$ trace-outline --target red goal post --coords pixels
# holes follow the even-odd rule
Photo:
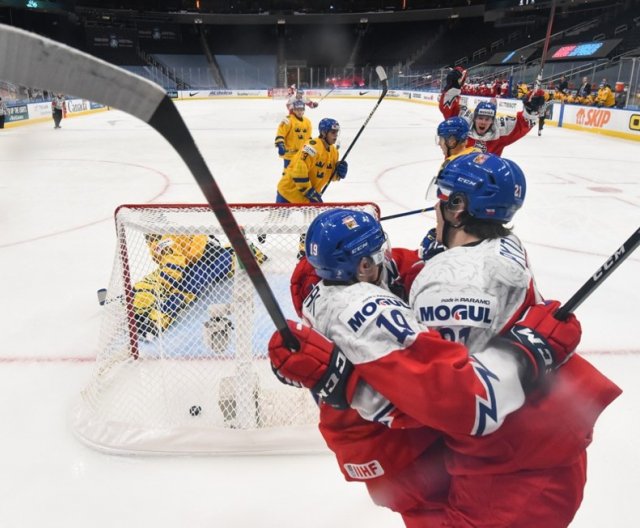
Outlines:
[[[207,205],[168,204],[123,205],[115,211],[117,248],[103,312],[96,363],[93,375],[74,407],[72,419],[74,432],[83,442],[102,451],[130,454],[308,453],[327,449],[317,429],[318,409],[309,392],[280,384],[271,371],[267,355],[267,343],[275,328],[246,273],[239,264],[214,214]],[[321,212],[338,206],[364,210],[379,218],[379,209],[374,203],[334,203],[330,204],[230,204],[231,210],[242,228],[286,317],[298,320],[289,293],[290,276],[298,260],[301,242],[310,222]]]

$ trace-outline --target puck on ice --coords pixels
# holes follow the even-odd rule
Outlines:
[[[195,405],[191,407],[189,411],[192,417],[193,416],[197,416],[201,413],[202,409],[201,406],[197,405]]]

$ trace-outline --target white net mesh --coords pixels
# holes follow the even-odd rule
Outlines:
[[[266,346],[275,328],[246,273],[238,263],[214,214],[205,206],[169,205],[122,206],[116,213],[117,251],[105,304],[95,373],[74,409],[73,428],[85,443],[102,450],[130,453],[230,453],[309,452],[323,449],[324,444],[317,430],[318,409],[308,391],[280,385],[271,371]],[[290,297],[289,280],[299,256],[304,233],[312,219],[324,209],[342,206],[366,210],[379,217],[374,204],[325,204],[316,206],[237,205],[231,207],[286,317],[297,319]]]

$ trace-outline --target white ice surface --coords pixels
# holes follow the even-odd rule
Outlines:
[[[145,124],[117,111],[64,120],[59,131],[50,123],[0,130],[0,275],[2,279],[0,373],[0,527],[216,527],[253,528],[340,527],[401,528],[401,518],[372,504],[363,486],[344,482],[331,456],[284,457],[142,458],[107,456],[77,443],[67,425],[68,407],[89,378],[97,343],[100,315],[95,291],[108,283],[115,247],[113,212],[119,203],[204,202],[187,168],[163,139]],[[566,301],[640,224],[640,144],[547,126],[541,138],[533,133],[504,151],[522,166],[529,180],[526,204],[516,217],[515,229],[527,246],[543,294]],[[636,505],[640,488],[640,383],[640,251],[625,262],[577,311],[585,329],[580,351],[626,391],[600,418],[589,454],[589,478],[584,502],[572,528],[639,527]],[[437,108],[390,100],[383,102],[349,156],[349,174],[346,181],[332,184],[325,197],[329,201],[376,201],[385,215],[425,207],[424,192],[442,158],[432,139],[440,116]],[[178,105],[228,202],[272,202],[281,166],[272,143],[278,122],[284,114],[283,100],[186,101]],[[374,105],[374,100],[341,100],[329,97],[308,114],[315,126],[323,116],[339,119],[344,150]],[[432,215],[416,215],[385,223],[393,245],[415,247],[433,222]]]

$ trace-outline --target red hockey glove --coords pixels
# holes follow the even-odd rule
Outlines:
[[[311,108],[317,108],[319,104],[316,102],[311,101],[311,102],[308,103],[308,106]]]
[[[558,309],[560,304],[557,300],[531,306],[524,315],[508,332],[505,336],[513,342],[527,355],[531,365],[531,379],[535,381],[549,372],[558,368],[572,356],[581,339],[581,325],[574,315],[570,314],[565,321],[559,321],[553,315]]]
[[[298,316],[302,317],[302,313],[303,303],[305,299],[309,294],[314,286],[322,279],[316,274],[315,270],[306,257],[302,257],[296,266],[291,277],[290,286],[291,295],[294,307]]]
[[[333,407],[340,409],[348,408],[347,384],[354,367],[336,345],[321,334],[311,328],[292,321],[287,321],[290,329],[301,345],[298,351],[292,351],[287,348],[280,333],[276,331],[271,337],[268,347],[272,370],[282,383],[298,387],[308,387],[315,396]]]

